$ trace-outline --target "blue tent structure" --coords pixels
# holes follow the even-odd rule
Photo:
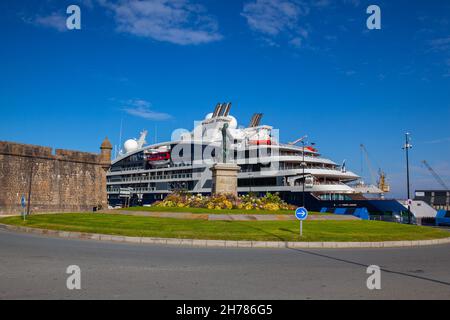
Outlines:
[[[444,226],[442,225],[450,226],[450,211],[443,210],[439,210],[437,213],[436,218],[436,226]]]

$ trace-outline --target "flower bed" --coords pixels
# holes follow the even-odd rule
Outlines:
[[[158,207],[179,208],[203,208],[213,210],[229,209],[252,210],[267,210],[271,211],[288,210],[294,210],[296,206],[289,205],[280,198],[278,194],[267,193],[264,197],[258,197],[250,194],[236,197],[236,196],[228,194],[215,195],[211,196],[204,196],[200,194],[195,195],[179,192],[167,196],[163,201],[157,202],[153,205]]]

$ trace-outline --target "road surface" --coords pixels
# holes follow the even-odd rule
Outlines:
[[[324,249],[320,250],[197,248],[125,244],[65,239],[0,230],[0,299],[304,299],[450,299],[450,245],[412,248],[372,249]],[[69,265],[78,265],[81,269],[81,290],[68,290],[66,286],[67,277],[66,270]],[[369,265],[381,266],[381,290],[368,290],[366,285],[367,275],[366,270]]]

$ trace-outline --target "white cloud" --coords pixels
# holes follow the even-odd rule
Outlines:
[[[94,7],[94,0],[78,0],[81,1],[81,4],[89,9],[93,9]]]
[[[291,39],[289,43],[296,47],[300,48],[302,44],[302,38],[298,37]]]
[[[360,0],[344,0],[345,5],[346,4],[350,4],[354,6],[354,7],[358,7],[360,4]]]
[[[208,15],[205,8],[201,5],[195,4],[190,0],[121,0],[114,2],[107,0],[98,0],[101,5],[113,12],[115,21],[117,25],[117,31],[131,34],[136,36],[150,38],[157,41],[166,42],[182,45],[201,44],[221,40],[222,36],[218,31],[218,23],[212,16]]]
[[[434,39],[429,42],[431,47],[431,51],[435,53],[439,53],[443,54],[447,56],[450,54],[450,36],[448,37]],[[445,58],[447,59],[443,62],[444,72],[442,76],[447,78],[450,77],[450,58]]]
[[[266,38],[274,38],[280,35],[285,35],[289,39],[289,43],[297,47],[302,44],[302,39],[307,38],[308,34],[305,28],[301,27],[299,23],[301,17],[309,14],[310,9],[306,4],[299,0],[256,0],[245,3],[241,15],[246,18],[248,26],[252,30],[261,34]]]
[[[443,143],[450,142],[450,137],[444,137],[446,138],[441,138],[433,140],[423,142],[426,144],[438,144]]]
[[[432,40],[430,42],[432,49],[436,51],[448,51],[450,48],[450,37],[445,37],[447,38],[440,38]]]
[[[168,120],[172,118],[170,114],[154,111],[150,109],[151,105],[150,103],[144,100],[139,99],[135,99],[127,102],[123,109],[127,113],[133,116],[139,117],[147,120],[160,121]]]
[[[64,32],[67,31],[66,22],[67,17],[63,15],[56,12],[53,13],[47,16],[38,16],[33,20],[31,22],[37,25],[54,29],[60,32]]]
[[[331,1],[329,0],[315,0],[317,1],[313,1],[312,5],[319,8],[329,7],[331,5]]]
[[[301,6],[299,2],[293,2],[285,0],[258,0],[245,4],[241,15],[245,17],[250,28],[256,31],[272,36],[277,35],[281,32],[294,29],[297,24],[299,17],[306,14],[310,11],[307,7]]]
[[[325,38],[325,40],[334,42],[338,40],[338,37],[334,35],[327,35],[323,38]]]

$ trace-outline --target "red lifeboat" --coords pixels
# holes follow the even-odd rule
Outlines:
[[[153,153],[147,154],[147,161],[151,163],[153,162],[157,162],[170,160],[170,152],[166,151],[167,152],[163,152]]]
[[[271,145],[272,143],[273,142],[269,139],[266,139],[262,140],[249,140],[249,144],[252,145]]]

